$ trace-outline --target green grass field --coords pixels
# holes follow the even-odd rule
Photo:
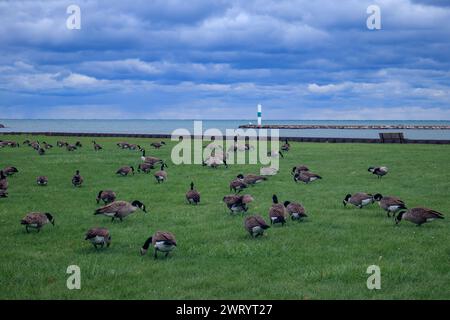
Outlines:
[[[0,227],[2,239],[0,254],[0,299],[450,299],[450,267],[450,172],[449,167],[450,147],[443,145],[407,145],[291,143],[292,149],[281,162],[280,173],[269,180],[247,190],[255,199],[247,214],[260,213],[267,221],[272,194],[276,193],[280,200],[300,201],[309,213],[309,219],[301,223],[289,221],[285,227],[272,227],[262,238],[252,239],[243,228],[243,215],[231,216],[222,201],[223,196],[230,193],[228,184],[239,173],[259,173],[258,165],[233,165],[228,168],[211,169],[196,165],[173,165],[170,160],[171,143],[159,150],[152,150],[149,139],[106,138],[96,139],[105,149],[95,153],[88,138],[60,138],[70,142],[83,141],[83,148],[72,153],[56,147],[42,157],[29,147],[0,149],[0,167],[15,165],[21,172],[9,178],[9,198],[0,199]],[[424,206],[443,212],[447,218],[418,227],[404,220],[398,228],[376,204],[360,210],[354,207],[343,207],[342,200],[346,194],[360,191],[399,196],[411,207]],[[114,172],[123,165],[137,166],[140,162],[140,152],[117,149],[115,142],[141,143],[147,149],[147,153],[167,160],[169,180],[158,186],[152,174],[117,177]],[[112,223],[108,217],[94,215],[98,190],[114,189],[120,200],[140,200],[146,204],[149,214],[139,211],[122,222]],[[169,258],[154,260],[151,255],[139,256],[139,250],[146,238],[157,230],[170,231],[176,235],[178,246]],[[51,212],[56,218],[56,226],[46,225],[41,232],[27,234],[19,221],[29,211]],[[101,225],[110,229],[113,243],[110,248],[96,251],[83,237],[88,228]],[[294,183],[289,170],[301,162],[324,178],[309,185]],[[78,265],[81,269],[81,290],[68,290],[66,285],[68,265]],[[367,290],[367,267],[376,264],[381,267],[381,290]],[[200,206],[189,206],[185,200],[185,194],[193,180],[202,197]],[[371,164],[389,166],[390,173],[380,180],[366,171]],[[57,137],[0,136],[0,140],[43,140],[56,145]],[[79,169],[86,180],[82,188],[76,189],[70,184],[75,169]],[[48,175],[49,187],[38,187],[35,182],[37,175]]]

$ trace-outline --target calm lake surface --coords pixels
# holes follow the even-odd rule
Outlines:
[[[92,133],[127,133],[158,134],[171,134],[175,129],[184,128],[193,133],[193,128],[194,120],[33,120],[22,120],[0,119],[0,123],[7,127],[0,130],[0,134],[3,132],[69,132]],[[289,129],[282,129],[279,136],[306,137],[335,137],[358,138],[378,138],[378,133],[382,130],[334,129],[303,129],[299,130]],[[329,124],[340,125],[344,124],[363,125],[373,124],[374,125],[390,125],[394,124],[415,125],[427,124],[434,125],[450,125],[450,121],[365,121],[301,120],[265,120],[263,124]],[[413,139],[446,139],[450,140],[450,130],[386,130],[388,131],[403,132],[406,138]],[[203,131],[212,128],[220,129],[224,134],[226,129],[237,129],[239,125],[251,123],[256,123],[255,120],[202,120]]]

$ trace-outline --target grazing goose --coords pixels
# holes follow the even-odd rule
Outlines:
[[[125,142],[121,142],[117,143],[117,146],[122,149],[128,149],[130,145],[129,143]]]
[[[79,141],[78,140],[75,144],[75,145],[77,148],[81,148],[82,147],[82,143]]]
[[[100,190],[98,194],[96,200],[98,205],[101,199],[103,201],[105,205],[114,202],[116,199],[116,193],[110,190]]]
[[[231,181],[229,186],[231,192],[233,189],[233,191],[238,193],[242,191],[243,189],[247,188],[247,184],[243,182],[243,177],[242,175],[238,175],[238,178],[232,181]]]
[[[85,236],[85,240],[89,240],[97,250],[99,245],[102,249],[106,244],[106,247],[109,247],[111,242],[111,236],[109,230],[106,228],[92,228],[87,231],[87,232]]]
[[[276,195],[273,195],[272,198],[273,203],[270,209],[269,210],[269,217],[271,221],[271,224],[281,223],[283,227],[286,222],[286,210],[283,204],[278,203],[278,199]]]
[[[144,163],[139,164],[138,168],[138,172],[141,172],[148,173],[152,170],[150,169],[154,169],[154,165],[147,163],[144,162]]]
[[[349,203],[360,208],[361,210],[361,208],[370,204],[374,202],[374,197],[370,194],[364,193],[360,192],[362,193],[357,193],[353,195],[349,194],[347,194],[343,201],[344,206],[346,206],[348,202]]]
[[[134,167],[130,166],[124,166],[117,170],[116,174],[118,174],[122,176],[126,176],[131,173],[134,175]]]
[[[38,177],[37,177],[36,181],[37,185],[42,186],[47,186],[48,184],[48,178],[45,176],[40,176]]]
[[[44,150],[46,149],[40,148],[39,147],[38,154],[42,156],[43,155],[45,155],[46,151]]]
[[[131,203],[124,201],[116,201],[100,208],[95,211],[94,215],[102,214],[106,216],[111,217],[113,222],[117,217],[121,221],[126,217],[134,212],[138,209],[142,209],[146,213],[146,209],[145,205],[141,202],[136,200]]]
[[[373,174],[377,175],[378,178],[380,178],[388,173],[388,168],[386,167],[369,167],[368,170],[370,172]]]
[[[66,146],[67,151],[72,152],[76,150],[77,150],[77,146],[68,144]]]
[[[55,220],[53,216],[49,213],[31,212],[32,213],[28,213],[21,221],[21,224],[26,226],[25,227],[28,234],[29,232],[29,228],[32,228],[37,229],[38,233],[42,227],[50,222],[53,226],[55,224]]]
[[[298,165],[294,167],[293,166],[291,173],[293,175],[297,174],[295,173],[300,173],[304,171],[309,171],[309,168],[307,166],[303,165]]]
[[[284,206],[286,209],[291,218],[291,220],[300,220],[303,218],[304,218],[308,217],[306,213],[305,208],[299,203],[287,201],[285,201],[284,204]]]
[[[267,156],[274,158],[276,158],[280,156],[282,157],[280,158],[284,158],[284,156],[282,152],[278,150],[272,150],[268,152],[267,151]]]
[[[158,184],[167,180],[167,177],[168,175],[166,171],[164,171],[164,167],[167,167],[167,165],[163,162],[161,165],[160,171],[157,171],[154,175],[155,178]]]
[[[80,171],[78,170],[76,170],[76,172],[72,179],[72,183],[74,187],[81,187],[84,181],[83,177],[80,175]]]
[[[383,196],[379,193],[374,195],[374,200],[377,201],[380,207],[387,212],[387,216],[390,217],[391,212],[393,217],[397,211],[407,209],[404,202],[400,198],[389,196]]]
[[[395,218],[397,226],[401,220],[406,220],[416,224],[418,227],[425,223],[437,219],[444,219],[443,214],[437,211],[428,208],[418,207],[419,208],[414,208],[407,211],[400,211]]]
[[[95,151],[98,151],[103,149],[101,145],[97,144],[96,141],[92,141],[93,145]]]
[[[250,185],[254,185],[263,181],[267,180],[268,179],[264,176],[249,174],[245,176],[241,174],[240,174],[236,177],[242,180],[245,184]]]
[[[42,144],[43,144],[44,148],[45,149],[49,149],[53,148],[53,145],[49,144],[44,141]]]
[[[281,150],[286,152],[290,150],[290,144],[289,144],[287,139],[286,139],[284,144],[281,146]]]
[[[0,190],[8,191],[7,190],[9,185],[7,179],[7,177],[5,176],[3,171],[1,169],[0,174]]]
[[[69,143],[62,141],[57,141],[57,146],[61,148],[67,145]]]
[[[34,141],[30,143],[30,146],[37,151],[40,149],[40,145],[38,141]]]
[[[157,163],[161,163],[164,162],[160,159],[156,157],[148,156],[146,156],[146,150],[144,149],[143,148],[142,153],[141,160],[146,163],[153,165]]]
[[[137,150],[142,150],[142,149],[139,145],[135,144],[129,144],[128,149],[130,150],[134,150],[132,151]]]
[[[190,185],[190,191],[189,189],[186,193],[186,198],[189,204],[193,204],[197,205],[200,201],[200,193],[196,190],[194,188],[194,184],[192,181]]]
[[[255,238],[259,236],[262,236],[265,230],[266,230],[271,227],[264,221],[264,219],[259,215],[253,215],[255,216],[250,216],[245,219],[244,224],[245,229],[248,231],[251,236]]]
[[[177,243],[175,237],[172,233],[168,232],[161,231],[157,231],[155,234],[147,239],[144,244],[140,250],[141,255],[145,255],[147,252],[151,244],[154,248],[154,258],[157,259],[157,252],[160,251],[165,253],[166,258],[172,250],[177,246]]]
[[[231,215],[232,213],[241,212],[245,212],[249,209],[247,205],[254,200],[252,196],[247,194],[245,195],[228,195],[223,198],[223,201],[227,206],[230,211]]]
[[[0,198],[7,198],[8,196],[8,192],[5,190],[0,189]]]
[[[28,140],[26,140],[21,144],[26,145],[30,146],[31,142],[31,141],[27,139]]]
[[[158,149],[162,147],[164,144],[165,146],[165,142],[163,141],[159,142],[154,142],[150,144],[150,145],[156,149]]]
[[[322,179],[322,177],[316,174],[312,173],[308,171],[301,171],[297,173],[295,173],[294,177],[294,181],[296,182],[300,181],[303,182],[307,184],[316,180],[321,179]]]
[[[14,174],[19,172],[17,168],[12,166],[10,166],[3,169],[3,171],[4,175],[9,176],[15,175]]]

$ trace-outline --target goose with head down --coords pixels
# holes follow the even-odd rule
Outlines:
[[[374,201],[373,195],[361,192],[350,195],[352,194],[347,194],[343,201],[344,206],[345,206],[349,203],[361,209],[363,207],[373,203]]]
[[[115,219],[119,219],[122,222],[124,218],[135,212],[136,210],[141,209],[145,213],[147,213],[146,208],[144,204],[138,200],[136,200],[131,203],[124,201],[116,201],[104,206],[100,208],[95,211],[94,215],[104,215],[113,219],[110,221],[115,221]]]
[[[239,212],[246,212],[248,209],[248,204],[254,200],[252,196],[247,194],[245,195],[238,195],[232,194],[234,195],[228,195],[223,198],[223,202],[226,204],[228,209],[229,209],[231,214]]]
[[[29,229],[31,228],[36,229],[38,233],[44,225],[50,223],[53,225],[55,224],[55,220],[52,214],[48,213],[34,212],[30,212],[32,213],[28,213],[21,221],[21,224],[25,226],[27,233],[29,233]]]
[[[403,220],[411,222],[419,226],[425,223],[430,222],[436,219],[444,219],[443,214],[437,211],[428,208],[420,207],[416,207],[418,208],[413,208],[407,211],[400,211],[395,218],[396,226]]]
[[[295,202],[285,201],[284,203],[284,207],[285,207],[287,212],[290,216],[292,221],[293,220],[301,220],[304,218],[308,217],[308,216],[304,207],[299,203]]]
[[[312,173],[308,171],[301,171],[294,174],[294,181],[296,182],[300,181],[305,183],[308,184],[311,182],[321,179],[323,178],[317,174]]]
[[[3,170],[0,170],[0,190],[2,190],[7,191],[9,184],[7,178],[4,173]]]
[[[4,175],[9,176],[15,175],[14,174],[19,172],[17,168],[13,166],[10,166],[3,169],[3,171]]]
[[[254,215],[246,218],[244,222],[244,226],[247,231],[251,236],[255,238],[263,235],[265,230],[269,229],[270,227],[264,220],[260,215]]]
[[[154,258],[157,259],[157,252],[161,252],[165,253],[166,258],[172,250],[173,251],[177,245],[177,242],[174,235],[172,233],[164,231],[158,231],[147,239],[144,244],[140,250],[141,255],[145,255],[149,248],[151,244],[154,249]]]
[[[116,171],[116,175],[117,174],[121,176],[126,176],[130,174],[130,173],[134,175],[134,167],[132,166],[124,166],[120,168]]]
[[[408,209],[407,208],[404,202],[400,198],[391,196],[384,196],[378,193],[373,196],[373,200],[377,201],[380,207],[387,212],[387,216],[390,217],[391,212],[393,217],[394,216],[397,211],[402,210]]]
[[[381,178],[389,172],[388,168],[384,166],[380,166],[382,167],[370,167],[369,166],[368,171],[375,175],[377,175],[378,178]]]
[[[109,230],[106,228],[92,228],[87,231],[87,232],[85,236],[85,240],[87,240],[91,242],[95,248],[97,250],[99,245],[102,249],[106,244],[106,247],[109,247],[111,243],[111,236]]]
[[[100,201],[103,201],[105,205],[114,202],[116,199],[116,194],[114,191],[110,190],[100,190],[98,194],[96,200],[96,201],[98,205]]]
[[[36,180],[37,185],[42,186],[47,186],[48,184],[48,177],[44,176],[38,176]]]

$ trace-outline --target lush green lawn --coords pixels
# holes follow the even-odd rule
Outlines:
[[[290,222],[284,227],[272,227],[263,238],[252,239],[244,229],[242,215],[230,216],[221,199],[229,193],[228,184],[239,173],[258,173],[259,166],[235,165],[217,170],[191,165],[174,166],[170,161],[171,143],[157,151],[150,148],[150,140],[115,138],[95,139],[106,148],[101,152],[94,152],[89,139],[67,138],[71,143],[80,140],[85,144],[82,149],[72,153],[56,147],[43,157],[29,147],[0,149],[0,167],[15,165],[21,172],[10,178],[9,198],[0,199],[0,232],[2,239],[0,254],[0,299],[198,299],[337,299],[450,299],[450,238],[448,214],[450,210],[450,147],[437,145],[397,145],[292,143],[293,148],[281,162],[281,173],[247,191],[255,197],[248,213],[259,213],[267,220],[272,194],[276,193],[281,200],[301,201],[311,217],[303,223]],[[376,204],[362,210],[352,207],[343,208],[342,199],[346,194],[360,191],[395,195],[404,199],[409,207],[426,206],[447,214],[447,218],[418,227],[404,220],[398,228]],[[139,165],[140,152],[117,149],[115,143],[122,140],[146,146],[148,153],[168,160],[169,182],[157,185],[153,173],[118,178],[114,172],[123,165]],[[94,215],[96,193],[102,189],[114,189],[122,200],[140,200],[146,204],[149,214],[140,211],[121,222],[111,223],[109,218]],[[157,230],[171,231],[177,236],[178,246],[169,259],[154,260],[150,255],[140,257],[139,250],[146,238]],[[56,218],[56,226],[47,225],[40,233],[27,234],[19,220],[29,211],[52,212]],[[84,238],[85,231],[92,226],[107,226],[113,235],[111,248],[96,251]],[[290,174],[292,165],[305,163],[324,178],[309,185],[295,184]],[[81,266],[82,290],[67,290],[66,285],[66,267],[73,264]],[[367,290],[367,267],[374,264],[381,267],[381,290]],[[184,196],[192,179],[203,197],[198,207],[186,205]],[[380,180],[366,171],[369,165],[387,165],[391,172]],[[82,188],[74,189],[70,179],[78,168],[86,180]],[[39,187],[34,183],[37,175],[48,175],[49,187]],[[26,136],[14,137],[0,135],[0,140],[26,140]],[[56,144],[57,138],[27,137]]]

